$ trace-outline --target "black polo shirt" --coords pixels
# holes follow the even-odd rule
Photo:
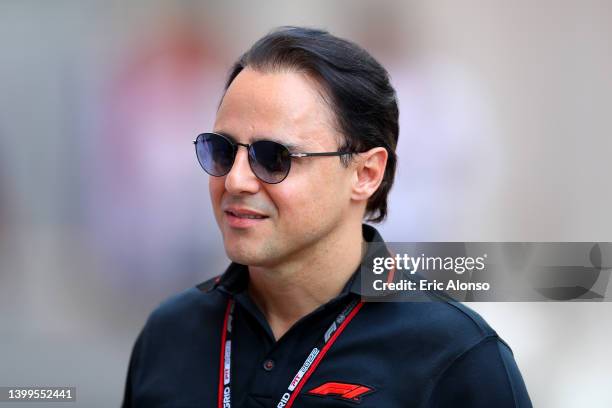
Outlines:
[[[439,300],[428,302],[365,302],[341,333],[303,386],[293,405],[300,408],[315,407],[531,407],[529,397],[510,349],[476,312],[456,302]],[[263,314],[248,295],[248,267],[232,263],[221,276],[184,291],[161,304],[150,316],[136,341],[129,364],[123,407],[217,407],[222,333],[228,298],[235,299],[231,355],[232,391],[232,407],[276,407],[279,400],[313,348],[349,301],[361,297],[360,267],[353,275],[339,295],[299,320],[277,342]],[[383,242],[375,228],[364,224],[363,235],[367,242]],[[370,249],[365,256],[373,256]]]

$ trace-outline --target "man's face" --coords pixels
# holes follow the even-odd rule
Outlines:
[[[259,180],[250,169],[246,148],[240,146],[230,173],[223,177],[209,177],[209,188],[216,219],[223,236],[225,248],[229,258],[238,263],[255,266],[273,266],[296,259],[311,252],[317,243],[334,232],[345,222],[350,202],[351,168],[342,166],[338,157],[313,157],[292,159],[291,169],[286,179],[279,184],[267,184]],[[264,73],[246,68],[234,80],[225,95],[216,117],[214,131],[230,136],[237,142],[249,144],[262,139],[271,140],[294,146],[291,153],[336,151],[341,137],[334,129],[332,112],[322,99],[318,84],[303,74],[290,72]],[[265,214],[265,219],[247,219],[234,216],[230,212]]]

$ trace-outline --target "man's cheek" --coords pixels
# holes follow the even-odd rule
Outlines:
[[[222,182],[222,178],[210,177],[209,186],[209,193],[212,205],[216,207],[220,206],[222,197],[224,190],[224,185]]]

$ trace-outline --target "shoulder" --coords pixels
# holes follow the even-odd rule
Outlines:
[[[480,315],[465,305],[454,302],[440,302],[438,308],[443,309],[442,315],[446,316],[440,321],[449,329],[438,328],[431,331],[447,343],[443,348],[445,357],[439,361],[432,373],[431,379],[430,402],[432,406],[441,407],[457,406],[458,401],[472,401],[470,406],[479,407],[531,407],[530,399],[524,382],[510,347]]]
[[[365,304],[360,313],[363,317],[357,320],[355,329],[364,334],[370,344],[377,344],[401,361],[410,361],[412,366],[427,367],[432,377],[440,374],[459,357],[482,342],[490,340],[501,341],[495,331],[478,313],[466,306],[456,302],[439,300],[412,302],[378,302]]]
[[[479,398],[491,402],[490,406],[529,406],[529,398],[511,350],[482,316],[464,304],[439,298],[434,300],[413,302],[368,303],[362,308],[363,318],[355,320],[362,326],[355,327],[361,334],[359,339],[366,339],[368,344],[376,344],[375,350],[393,367],[392,371],[402,378],[410,378],[424,394],[426,398],[437,403],[432,406],[454,406],[452,396],[463,395],[466,399]],[[487,377],[480,385],[475,379],[481,376]],[[506,401],[523,401],[515,405],[508,405]],[[445,395],[450,398],[448,405],[446,400],[441,398]],[[481,384],[486,384],[483,391]]]
[[[223,294],[216,290],[211,290],[218,277],[214,277],[193,287],[171,296],[163,301],[150,313],[143,330],[143,335],[149,335],[163,333],[170,333],[177,334],[205,330],[209,326],[214,327],[216,320],[222,319],[227,300]]]
[[[388,329],[393,336],[398,336],[407,340],[429,342],[452,348],[460,349],[469,347],[488,337],[496,337],[497,333],[479,314],[470,308],[458,302],[440,298],[432,298],[428,300],[372,303],[365,309],[370,309],[370,321],[382,325]]]
[[[211,350],[218,346],[218,338],[224,315],[227,299],[224,294],[217,290],[209,291],[201,291],[197,285],[185,290],[166,299],[151,312],[139,334],[133,348],[134,367],[166,367],[170,364],[169,359],[173,361],[181,361],[182,357],[187,351],[201,348]]]
[[[204,291],[198,288],[201,284],[185,290],[166,299],[150,313],[134,344],[129,364],[124,401],[150,401],[141,403],[149,406],[152,396],[162,395],[184,386],[184,378],[167,374],[181,372],[195,375],[203,375],[215,378],[217,368],[215,364],[201,364],[219,353],[221,327],[227,300],[224,294],[217,290]]]

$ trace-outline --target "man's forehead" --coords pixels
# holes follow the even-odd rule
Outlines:
[[[224,96],[215,120],[215,130],[243,143],[251,143],[257,140],[271,140],[298,148],[305,148],[309,146],[328,145],[330,141],[336,142],[333,114],[328,104],[324,101],[319,92],[318,84],[301,73],[291,72],[263,73],[245,68],[234,80]]]

